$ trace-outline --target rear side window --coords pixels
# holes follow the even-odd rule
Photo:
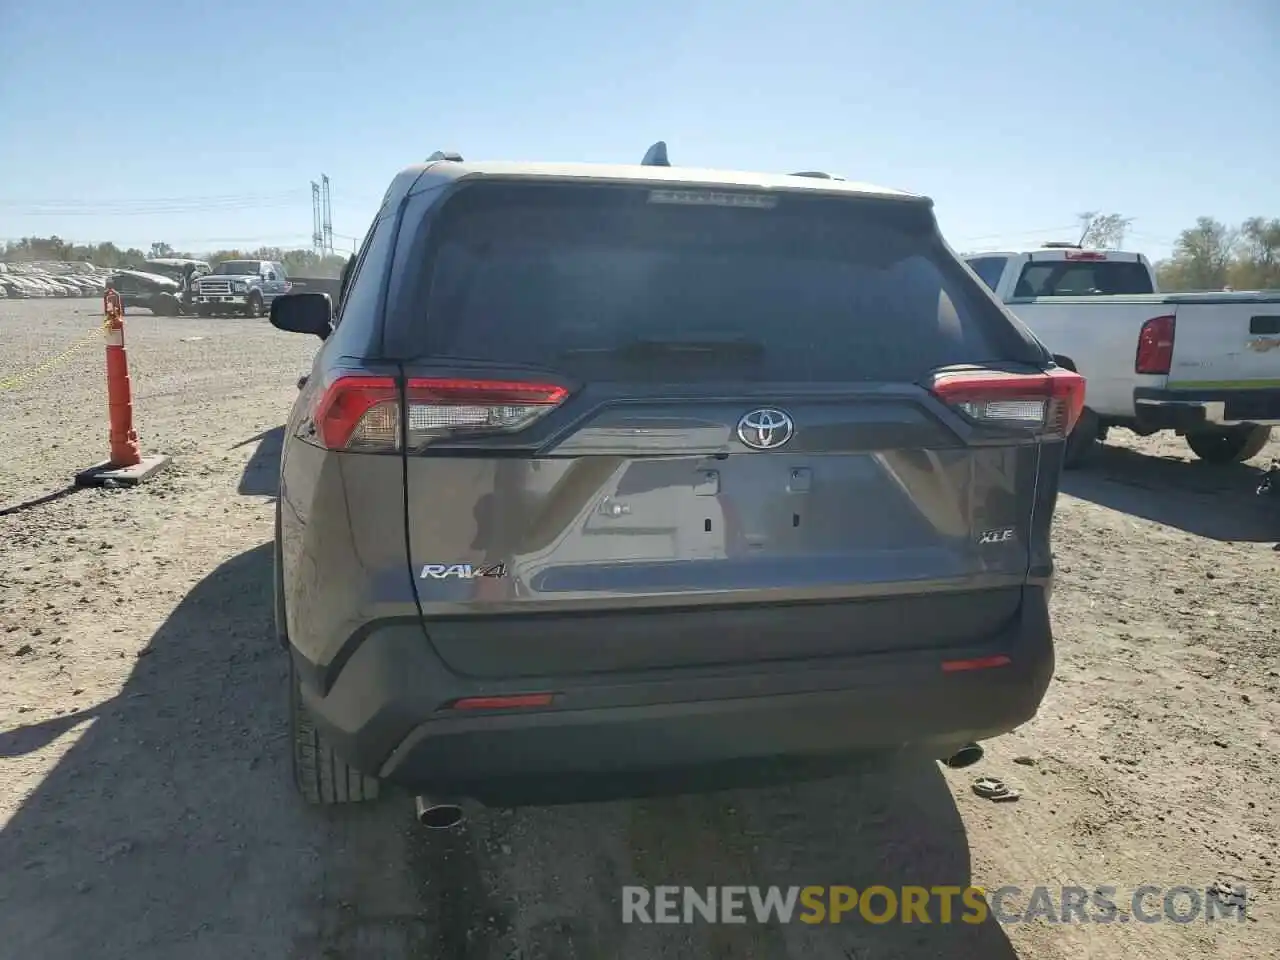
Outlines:
[[[896,202],[747,194],[750,207],[722,194],[626,187],[492,184],[464,188],[444,206],[434,227],[414,339],[420,359],[454,358],[542,366],[589,380],[914,380],[934,368],[948,364],[1040,359],[941,244],[928,209]]]
[[[382,282],[394,235],[394,218],[382,215],[372,226],[358,260],[353,263],[349,262],[350,272],[344,268],[344,284],[341,291],[337,320],[338,325],[350,314],[363,314],[372,319],[376,317],[376,311],[382,292]]]
[[[1003,257],[981,257],[968,260],[968,264],[988,288],[995,292],[1009,258]]]
[[[1143,263],[1132,261],[1097,261],[1074,262],[1073,261],[1030,262],[1025,266],[1013,293],[1015,298],[1108,295],[1139,295],[1154,293],[1152,278]]]

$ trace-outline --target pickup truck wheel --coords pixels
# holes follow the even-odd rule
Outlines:
[[[1096,413],[1085,407],[1077,424],[1067,439],[1063,463],[1064,469],[1074,469],[1085,465],[1098,453],[1101,433],[1099,419]]]
[[[246,316],[250,318],[260,318],[263,314],[263,302],[261,296],[256,292],[250,295],[245,312]]]
[[[292,752],[292,770],[296,788],[308,804],[328,806],[366,802],[376,800],[379,794],[379,781],[356,771],[335,755],[316,728],[302,700],[296,668],[290,655],[289,685]]]
[[[1210,431],[1199,431],[1186,435],[1187,443],[1198,458],[1210,463],[1221,464],[1246,461],[1260,453],[1270,439],[1271,428],[1267,426],[1243,426]]]

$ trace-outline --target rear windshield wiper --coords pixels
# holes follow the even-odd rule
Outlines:
[[[766,352],[765,345],[758,341],[736,338],[697,338],[647,339],[639,338],[616,346],[592,348],[576,348],[563,351],[558,355],[562,358],[579,358],[593,356],[619,360],[640,362],[653,359],[714,358],[753,360],[762,358]]]

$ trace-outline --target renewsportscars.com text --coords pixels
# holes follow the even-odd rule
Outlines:
[[[786,887],[730,886],[700,888],[672,886],[622,888],[622,918],[624,923],[800,923],[815,924],[850,922],[944,924],[954,923],[979,924],[992,920],[1002,924],[1037,921],[1091,924],[1132,923],[1184,923],[1246,919],[1243,889],[1225,901],[1210,888],[1144,885],[1125,895],[1112,885],[1091,887],[1067,886],[1057,888],[1004,886],[990,891],[976,887],[942,886],[867,887],[827,886]]]

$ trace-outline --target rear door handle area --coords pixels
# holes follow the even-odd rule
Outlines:
[[[810,491],[812,486],[812,471],[808,468],[792,468],[789,472],[787,487],[788,492],[793,493],[806,493]]]

